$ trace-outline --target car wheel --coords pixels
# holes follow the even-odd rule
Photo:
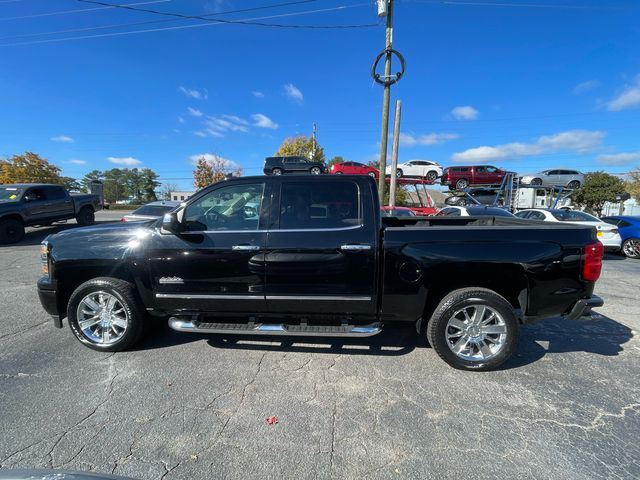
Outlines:
[[[460,179],[456,182],[455,186],[457,190],[461,190],[467,187],[469,184],[468,180],[464,179]]]
[[[321,174],[321,169],[318,167],[313,167],[310,169],[310,173],[316,175],[317,175]]]
[[[538,186],[542,185],[542,179],[538,178],[535,178],[531,180],[530,185],[534,186]]]
[[[344,173],[340,171],[336,171],[335,174],[342,174]]]
[[[627,238],[622,244],[622,251],[627,258],[640,259],[640,238]]]
[[[426,176],[427,180],[431,181],[435,181],[438,177],[438,175],[436,171],[429,171]]]
[[[142,337],[146,316],[136,297],[133,285],[128,282],[119,279],[107,277],[102,277],[90,280],[80,285],[72,294],[68,303],[67,313],[70,327],[78,340],[86,346],[95,350],[112,352],[125,350],[131,347]]]
[[[519,325],[513,308],[509,302],[492,290],[476,287],[454,290],[444,297],[434,312],[427,326],[427,338],[430,344],[442,359],[454,368],[480,371],[494,369],[510,358],[518,343]]]
[[[95,223],[95,213],[91,207],[86,207],[86,206],[81,208],[81,209],[76,217],[76,220],[79,226],[86,226],[91,225]]]
[[[282,175],[283,173],[282,169],[278,168],[274,168],[273,170],[272,168],[272,174],[275,175]]]
[[[572,189],[576,189],[580,188],[581,184],[579,181],[575,180],[568,183],[567,188]]]
[[[375,172],[372,171],[368,173],[369,176],[373,178],[377,177],[376,176]]]
[[[0,244],[6,244],[15,243],[20,241],[24,238],[25,234],[25,229],[24,225],[19,219],[10,218],[0,221]]]
[[[396,176],[397,178],[401,178],[403,176],[403,172],[402,169],[397,169],[396,172]]]

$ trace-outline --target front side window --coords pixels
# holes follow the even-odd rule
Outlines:
[[[184,218],[185,227],[189,231],[204,231],[257,230],[259,225],[259,214],[262,203],[265,183],[255,183],[253,184],[244,184],[230,185],[219,188],[205,195],[186,207]]]
[[[345,228],[359,225],[361,219],[358,185],[352,182],[294,182],[282,184],[280,207],[280,229],[322,229]]]

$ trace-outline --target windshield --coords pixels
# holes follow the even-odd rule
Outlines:
[[[162,216],[166,213],[174,209],[176,207],[169,205],[146,205],[139,208],[132,212],[132,215],[159,216],[158,217]]]
[[[601,221],[597,218],[584,212],[577,211],[563,210],[556,211],[551,211],[552,215],[559,221],[576,221],[597,222]]]
[[[23,189],[15,187],[0,187],[0,202],[13,202],[19,200],[22,193]]]

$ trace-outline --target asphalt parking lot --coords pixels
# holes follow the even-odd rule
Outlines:
[[[286,478],[464,478],[603,479],[640,477],[640,340],[640,262],[608,254],[596,291],[605,301],[599,321],[587,323],[553,320],[523,328],[518,352],[501,371],[483,373],[460,372],[448,367],[412,329],[388,330],[368,340],[328,340],[319,344],[300,339],[269,341],[246,338],[180,334],[162,326],[135,351],[105,355],[83,347],[67,328],[56,330],[38,302],[35,283],[40,274],[38,243],[58,227],[30,231],[21,244],[0,247],[0,468],[49,468],[103,472],[143,479]],[[99,212],[98,221],[118,220],[123,212]],[[267,425],[266,417],[277,416],[278,424]]]

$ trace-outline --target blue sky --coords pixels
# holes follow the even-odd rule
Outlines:
[[[0,157],[31,149],[63,168],[64,175],[80,177],[89,170],[131,166],[151,167],[166,181],[188,189],[194,155],[218,155],[243,167],[245,174],[260,174],[264,157],[273,154],[284,137],[311,133],[312,122],[318,123],[318,138],[329,158],[335,155],[364,162],[378,157],[382,90],[369,76],[370,63],[384,45],[384,27],[344,29],[292,29],[209,23],[197,20],[173,20],[146,13],[97,6],[72,0],[0,0]],[[403,100],[400,160],[431,159],[445,165],[487,162],[523,173],[558,166],[622,173],[640,165],[640,2],[587,0],[467,1],[396,0],[394,46],[407,58],[407,73],[392,90],[392,101]],[[366,0],[320,0],[219,17],[229,20],[264,18],[261,22],[312,25],[345,25],[378,23],[374,3]],[[193,15],[276,4],[287,0],[118,0],[141,7]]]

